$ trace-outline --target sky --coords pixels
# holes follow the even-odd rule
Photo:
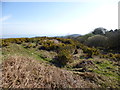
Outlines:
[[[75,34],[79,34],[83,35],[88,33],[99,27],[103,27],[109,30],[112,29],[114,29],[113,30],[118,28],[118,1],[120,0],[78,0],[80,1],[68,2],[70,1],[64,2],[54,2],[47,1],[45,2],[29,2],[31,1],[23,2],[1,2],[0,4],[2,7],[2,16],[0,16],[0,20],[2,23],[2,35],[3,37],[30,36],[51,36],[64,35]]]

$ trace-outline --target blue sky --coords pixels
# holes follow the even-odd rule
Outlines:
[[[102,0],[98,1],[92,0],[92,3],[90,0],[86,0],[86,1],[81,0],[78,2],[2,2],[2,17],[0,17],[0,19],[2,22],[2,33],[3,37],[7,36],[5,37],[20,35],[18,36],[26,35],[31,36],[29,35],[40,36],[38,35],[46,36],[44,35],[53,36],[61,35],[76,34],[85,34],[90,32],[96,28],[99,27],[103,27],[109,29],[114,29],[118,28],[118,1],[120,0]]]

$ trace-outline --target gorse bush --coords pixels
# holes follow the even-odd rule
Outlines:
[[[99,55],[99,50],[95,48],[91,48],[84,46],[82,49],[84,54],[85,52],[89,58],[90,56],[90,58],[94,55]]]
[[[111,60],[118,61],[120,61],[120,54],[117,54],[110,53],[106,54],[101,54],[100,57],[103,58],[107,58]]]
[[[41,45],[39,49],[42,50],[40,49],[44,50],[51,51],[56,51],[56,52],[65,45],[63,44],[56,44],[52,43],[50,44],[43,44],[42,47]]]
[[[23,44],[24,48],[35,48],[36,46],[36,44],[34,43],[27,43],[25,44],[26,43]]]
[[[4,47],[8,46],[10,44],[7,42],[2,40],[2,42],[1,46]]]
[[[69,53],[73,54],[76,48],[75,45],[70,45],[72,44],[66,45],[64,43],[64,46],[60,47],[58,51],[58,52],[64,50],[68,51]]]
[[[72,54],[69,54],[71,53],[67,50],[62,50],[62,52],[61,50],[55,58],[53,62],[58,66],[61,67],[63,67],[68,63],[72,62]]]
[[[72,53],[73,53],[76,48],[76,46],[71,39],[72,44],[65,43],[65,40],[63,39],[58,39],[58,40],[62,40],[59,42],[57,41],[57,43],[54,42],[54,39],[53,41],[49,40],[46,40],[42,41],[42,45],[38,48],[41,50],[42,48],[42,50],[53,51],[58,52],[62,50],[67,50]],[[61,41],[64,40],[64,43],[62,42]],[[70,39],[66,40],[66,43],[68,40]]]
[[[120,54],[114,54],[114,56],[116,60],[116,61],[120,61]]]
[[[71,39],[58,38],[57,39],[57,40],[65,44],[74,44],[74,41]]]

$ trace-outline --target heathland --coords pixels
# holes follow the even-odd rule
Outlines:
[[[85,35],[80,35],[76,34],[62,37],[44,37],[22,38],[13,38],[1,39],[0,52],[0,57],[1,61],[0,61],[2,72],[2,79],[1,87],[6,88],[119,88],[120,84],[119,85],[120,77],[119,69],[120,63],[120,30],[117,30],[119,29],[107,31],[106,29],[102,28],[96,28],[93,32]]]

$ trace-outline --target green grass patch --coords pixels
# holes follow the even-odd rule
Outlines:
[[[111,61],[105,60],[103,62],[102,60],[99,64],[97,61],[95,61],[96,65],[98,68],[93,70],[94,72],[108,77],[112,77],[114,79],[120,81],[120,76],[117,74],[119,73],[118,66],[113,65],[113,63]]]
[[[11,44],[11,45],[3,48],[2,53],[3,59],[4,59],[10,56],[11,55],[15,55],[28,56],[33,58],[37,60],[40,60],[49,62],[51,59],[49,58],[44,58],[44,56],[41,56],[43,55],[39,52],[41,51],[37,51],[36,48],[25,48],[21,45],[15,44]]]

